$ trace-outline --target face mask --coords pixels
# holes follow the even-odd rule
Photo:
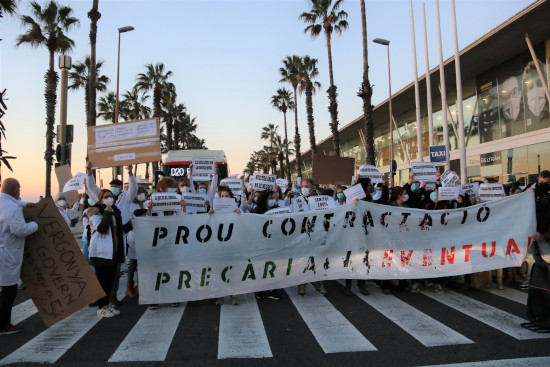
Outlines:
[[[409,197],[408,194],[404,194],[406,195],[404,196],[402,201],[403,203],[408,201]]]
[[[111,193],[115,196],[118,196],[119,194],[119,188],[117,187],[111,187],[110,189]]]
[[[454,202],[453,206],[454,208],[458,208],[458,203],[456,202]]]
[[[544,90],[542,86],[539,87],[540,80],[537,77],[535,84],[533,88],[527,92],[527,98],[528,106],[530,110],[535,116],[539,116],[542,112],[546,103],[545,94]]]
[[[274,207],[276,203],[277,202],[273,199],[269,199],[271,200],[268,200],[268,206],[270,207]]]
[[[64,208],[66,205],[66,201],[64,200],[58,200],[58,204],[57,202],[58,206],[59,206]]]
[[[206,189],[199,189],[199,193],[202,194],[206,194]]]
[[[95,204],[93,200],[89,199],[88,198],[88,203],[90,206],[94,206]]]
[[[503,115],[506,121],[515,121],[519,114],[521,106],[521,91],[519,88],[517,79],[515,77],[511,77],[502,82],[502,95],[501,99]]]
[[[437,200],[437,194],[436,192],[432,192],[430,195],[430,200],[433,201]]]
[[[419,189],[419,185],[417,183],[413,183],[411,186],[411,190],[413,191],[417,191]]]
[[[169,188],[168,191],[168,193],[175,193],[175,188]]]
[[[257,201],[257,197],[253,197],[253,202],[256,203]]]
[[[184,186],[180,188],[180,190],[182,193],[186,193],[190,192],[190,188],[188,186]]]
[[[337,197],[339,200],[343,200],[344,199],[344,195],[343,193],[339,193],[338,192]]]
[[[310,195],[310,189],[306,187],[302,187],[301,190],[302,195],[306,197]]]
[[[105,199],[104,200],[104,204],[107,206],[113,206],[114,202],[114,198],[110,197]]]
[[[138,195],[137,200],[141,202],[145,201],[146,199],[146,195],[143,193],[142,193]]]
[[[372,197],[374,201],[376,201],[380,199],[382,195],[381,191],[377,191]]]

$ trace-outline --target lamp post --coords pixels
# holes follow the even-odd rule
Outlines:
[[[392,104],[391,81],[390,60],[389,45],[391,41],[379,38],[377,38],[372,41],[375,43],[387,46],[388,66],[389,93],[389,125],[390,147],[390,164],[391,186],[393,189],[394,185],[394,167],[393,163],[394,159],[393,144],[393,139],[392,116]]]
[[[67,100],[68,78],[68,71],[72,68],[71,57],[67,55],[60,55],[59,58],[59,67],[61,70],[61,85],[60,108],[60,115],[59,136],[58,140],[60,147],[60,155],[59,164],[62,165],[66,164],[69,157],[67,157]]]

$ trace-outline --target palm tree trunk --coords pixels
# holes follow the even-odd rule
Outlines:
[[[337,88],[334,84],[333,77],[332,58],[331,47],[331,42],[330,34],[325,30],[328,53],[329,62],[329,66],[330,86],[327,91],[329,99],[329,105],[328,109],[330,113],[331,119],[331,123],[330,125],[333,136],[333,148],[335,156],[340,156],[339,134],[338,127],[338,113],[337,92]]]
[[[56,91],[58,80],[58,75],[55,71],[54,67],[53,58],[54,53],[50,52],[50,68],[45,75],[46,89],[44,94],[46,103],[46,148],[45,152],[46,170],[45,197],[51,197],[51,174],[53,162],[54,148],[53,149],[54,139],[55,112],[56,100]]]
[[[372,87],[369,80],[368,73],[369,69],[368,60],[367,33],[366,22],[365,0],[361,0],[362,29],[363,51],[363,78],[361,87],[357,95],[363,100],[363,108],[365,124],[363,126],[365,138],[365,150],[366,154],[365,161],[366,164],[375,165],[374,133],[374,126],[372,112],[373,108],[372,103]]]
[[[278,159],[280,170],[279,174],[281,175],[278,177],[284,178],[284,156],[281,151],[278,155]]]
[[[173,120],[173,116],[167,116],[166,121],[165,119],[167,132],[166,134],[167,136],[166,142],[167,146],[167,150],[173,150],[173,141],[172,137],[173,131],[173,123],[172,125]]]
[[[90,56],[89,77],[89,81],[86,86],[88,94],[88,100],[87,105],[89,109],[87,112],[87,126],[96,126],[96,81],[97,77],[96,62],[96,47],[97,27],[97,23],[101,16],[101,14],[98,10],[98,0],[93,0],[92,9],[88,12],[88,16],[91,21],[90,26],[90,34],[89,34],[91,49]]]
[[[313,94],[312,90],[312,86],[310,83],[306,88],[305,94],[306,96],[306,110],[308,123],[310,143],[310,147],[313,155],[317,153],[316,146],[315,138],[314,123],[313,109],[312,94]]]
[[[290,183],[291,180],[290,167],[289,159],[288,140],[287,127],[286,112],[286,108],[284,112],[283,111],[284,117],[285,137],[285,151],[286,173],[287,179]]]
[[[297,176],[300,177],[302,176],[301,162],[300,143],[300,137],[298,125],[298,113],[297,96],[296,91],[297,93],[297,88],[298,87],[294,86],[294,94],[295,104],[294,108],[295,116],[295,146],[296,164],[296,168]]]

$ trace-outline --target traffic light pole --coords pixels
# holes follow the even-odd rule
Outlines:
[[[61,85],[60,108],[60,116],[59,135],[60,135],[58,139],[60,147],[60,155],[59,164],[62,165],[67,164],[68,159],[67,154],[67,101],[68,79],[68,72],[71,67],[71,56],[61,55],[59,58],[59,66],[61,70]]]

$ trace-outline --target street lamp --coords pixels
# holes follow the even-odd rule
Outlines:
[[[377,38],[372,41],[375,43],[387,46],[388,64],[389,93],[389,123],[390,145],[390,165],[391,183],[391,187],[394,188],[394,164],[393,139],[392,116],[392,102],[391,83],[390,60],[389,45],[391,41],[383,39]]]
[[[119,35],[118,40],[118,55],[117,76],[117,87],[116,92],[115,113],[115,123],[118,123],[119,109],[119,85],[120,63],[120,45],[121,33],[132,31],[134,30],[134,27],[130,26],[126,26],[124,27],[118,28]]]

